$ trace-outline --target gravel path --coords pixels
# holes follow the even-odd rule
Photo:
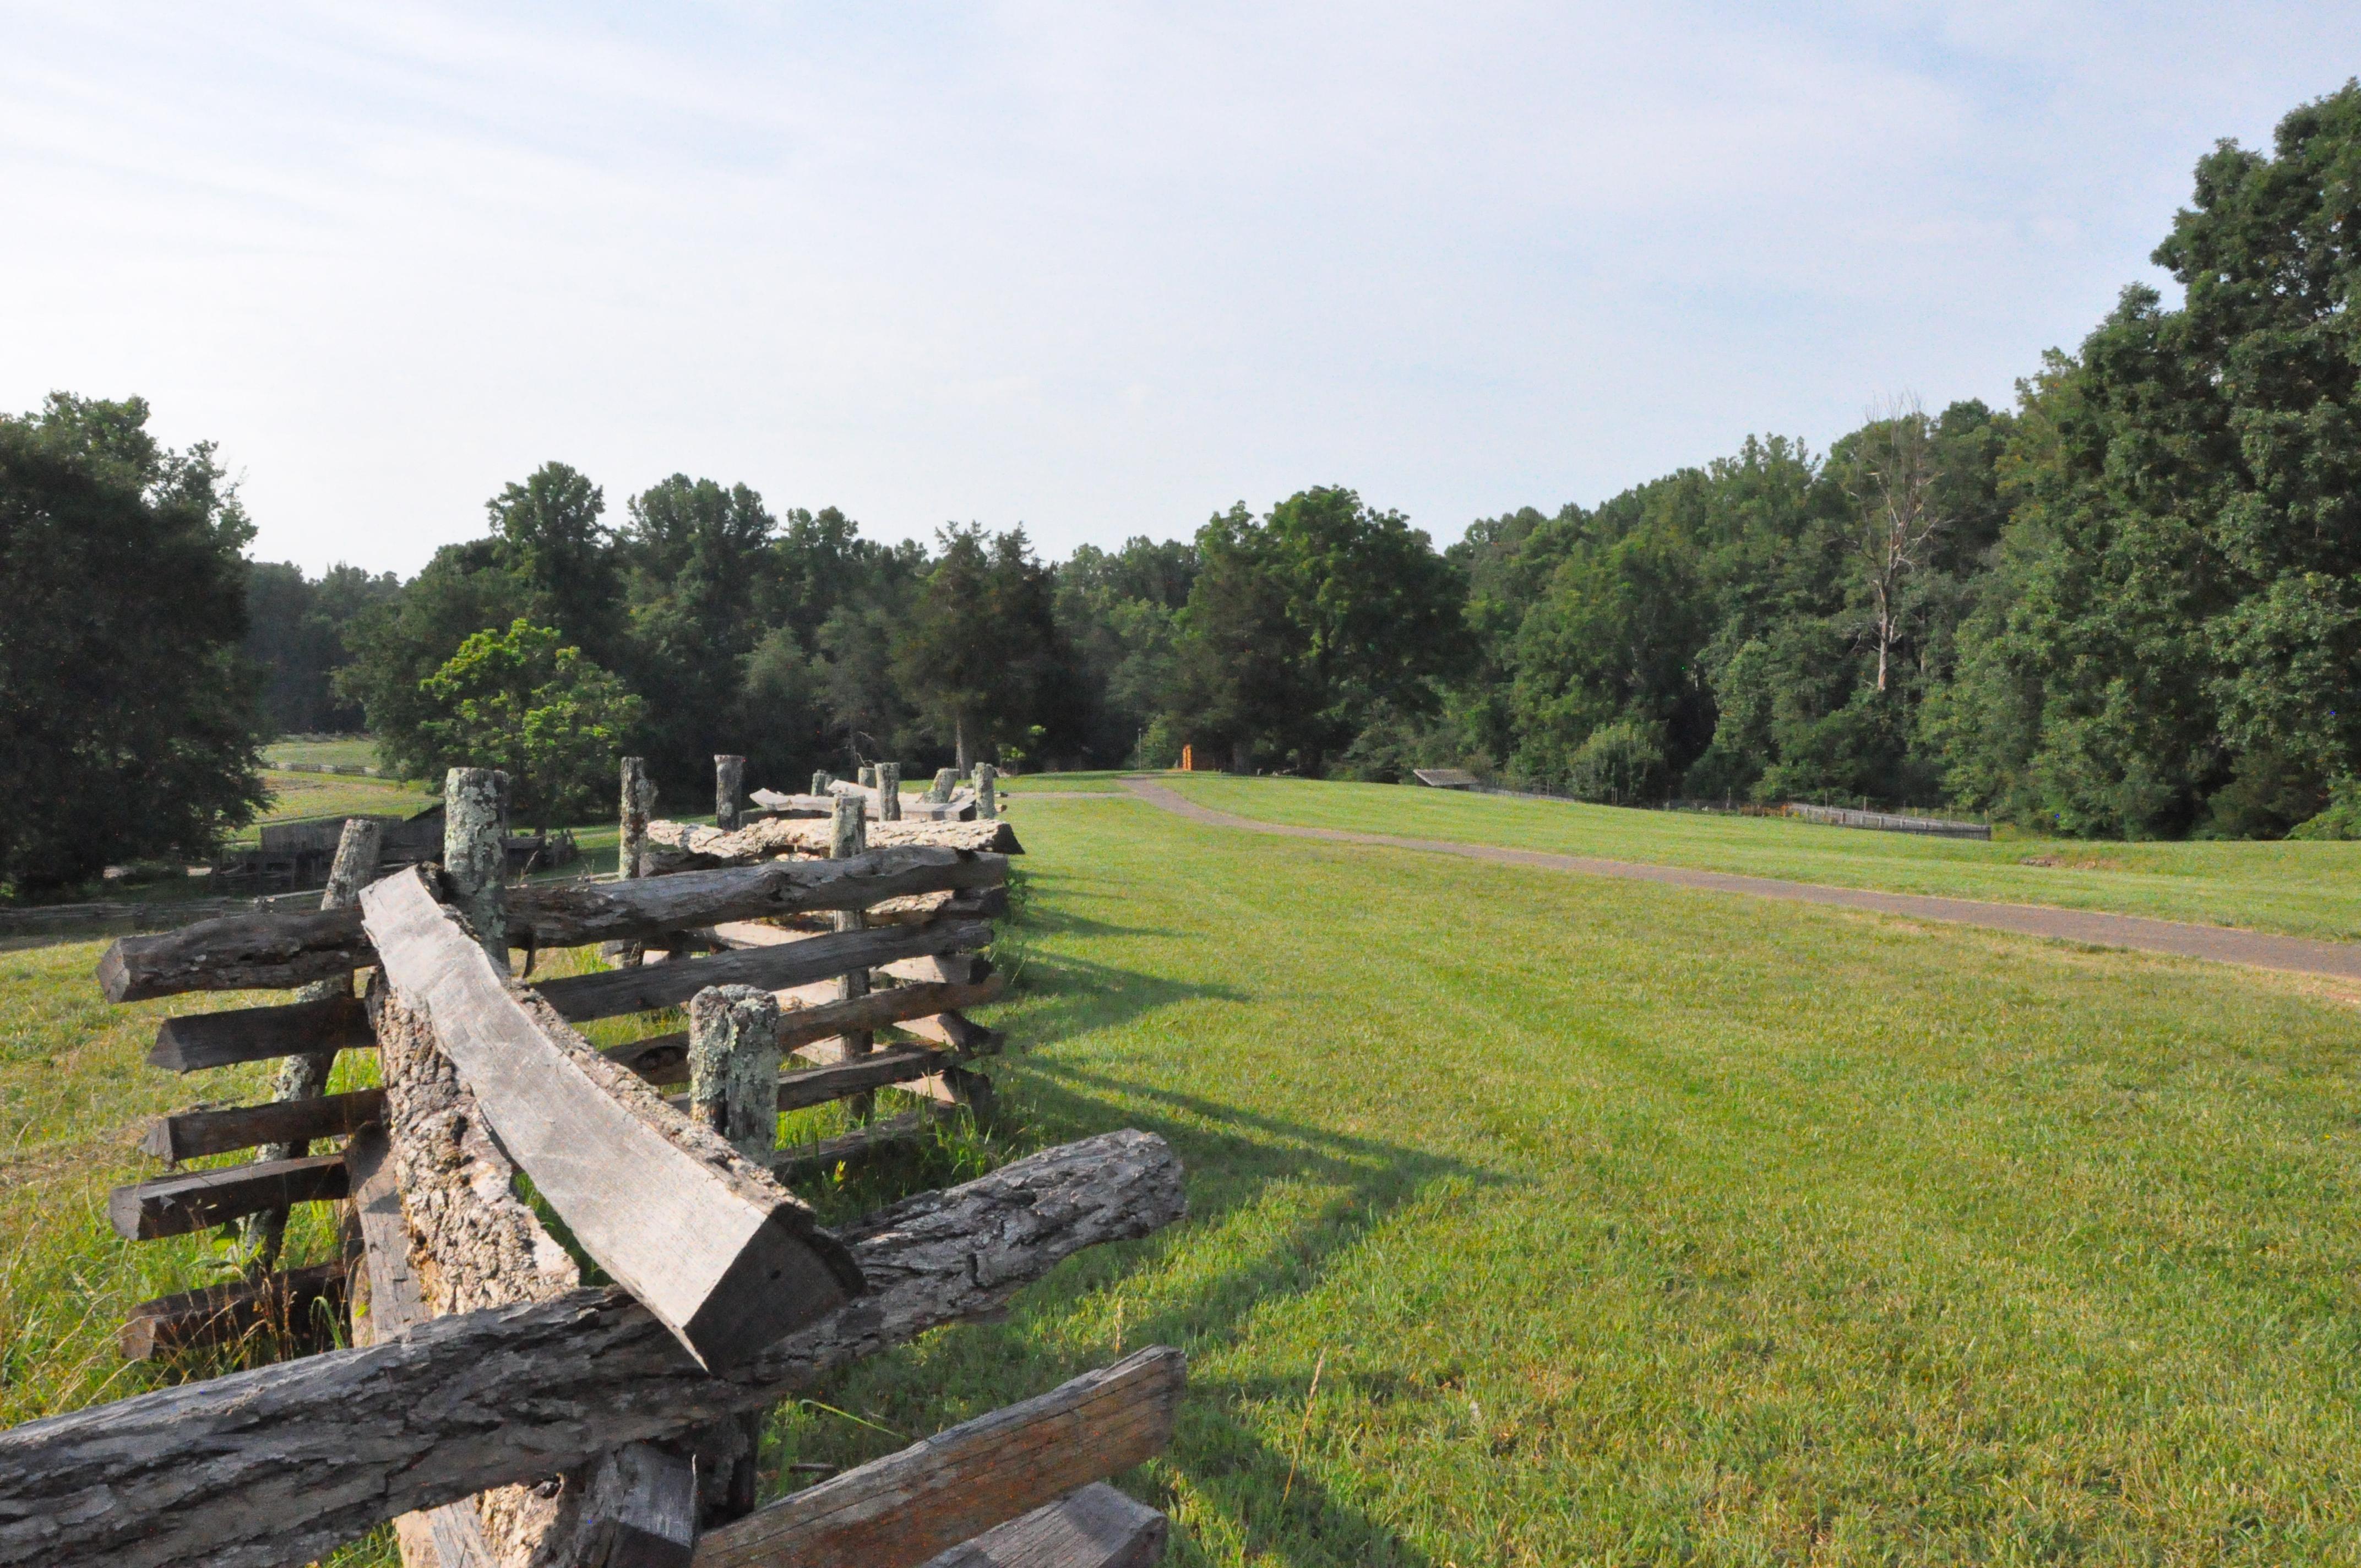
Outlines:
[[[1278,836],[1429,851],[1499,863],[1843,907],[2012,931],[2032,936],[2361,981],[2361,946],[2129,916],[1927,895],[1904,894],[1444,840],[1266,823],[1203,807],[1151,781],[1119,780],[1137,798],[1197,822]]]

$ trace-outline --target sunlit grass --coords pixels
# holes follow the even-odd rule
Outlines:
[[[1163,774],[1158,780],[1202,806],[1274,823],[1389,833],[1890,891],[2100,910],[2333,939],[2361,939],[2361,842],[2101,842],[2012,838],[1984,842],[1839,828],[1795,820],[1647,810],[1499,797],[1429,788],[1202,774]]]

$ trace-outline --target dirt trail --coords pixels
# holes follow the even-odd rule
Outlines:
[[[1500,863],[1850,908],[1986,927],[2089,944],[2162,953],[2361,981],[2361,945],[2270,935],[2246,930],[2098,912],[1881,892],[1452,841],[1268,823],[1205,808],[1149,780],[1125,779],[1122,787],[1148,803],[1197,822],[1278,836],[1427,851]]]

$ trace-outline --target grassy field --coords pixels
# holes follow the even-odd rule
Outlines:
[[[1116,781],[1125,774],[1117,772],[1047,773],[999,777],[995,785],[996,792],[1018,795],[1045,793],[1118,794],[1121,788]]]
[[[254,842],[261,824],[340,815],[409,815],[426,808],[437,799],[421,784],[413,782],[265,770],[264,777],[272,794],[267,810],[240,836],[244,841]]]
[[[1178,1519],[1174,1563],[1236,1564],[2181,1563],[2361,1562],[2360,1195],[2361,993],[2315,981],[1807,907],[1202,828],[1128,802],[1044,801],[1025,818],[1031,916],[1005,958],[1024,981],[995,1018],[1023,1048],[995,1069],[1016,1122],[1004,1146],[930,1155],[953,1170],[1013,1149],[1128,1124],[1169,1137],[1191,1169],[1191,1220],[1158,1238],[1088,1254],[1023,1296],[1006,1321],[945,1332],[839,1376],[774,1419],[764,1464],[854,1462],[1152,1342],[1191,1352],[1191,1387],[1172,1454],[1124,1481]],[[0,1237],[10,1420],[141,1387],[104,1351],[114,1313],[198,1266],[201,1244],[116,1244],[104,1233],[103,1190],[141,1167],[126,1146],[141,1112],[252,1091],[254,1080],[180,1082],[135,1066],[156,1005],[107,1010],[88,983],[88,946],[0,954],[1,1091],[13,1175]]]
[[[2247,842],[2110,843],[2015,838],[1986,842],[1836,828],[1786,819],[1636,810],[1565,802],[1515,799],[1402,786],[1173,773],[1157,779],[1200,805],[1269,822],[1488,844],[1888,891],[2101,910],[2330,939],[2361,940],[2361,842]]]
[[[284,737],[262,747],[264,757],[273,765],[296,762],[367,766],[379,765],[374,741],[365,737],[333,740],[301,740]]]

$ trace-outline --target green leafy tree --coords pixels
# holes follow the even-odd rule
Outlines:
[[[1960,635],[1960,676],[1939,718],[1953,790],[1963,799],[2076,833],[2167,837],[2206,827],[2213,796],[2225,792],[2235,818],[2215,830],[2278,830],[2325,802],[2334,781],[2361,766],[2349,725],[2356,650],[2349,585],[2361,566],[2361,330],[2351,309],[2361,275],[2353,236],[2361,153],[2361,87],[2350,85],[2285,117],[2268,154],[2225,142],[2198,164],[2195,196],[2154,257],[2183,287],[2179,309],[2136,285],[2072,356],[2055,356],[2028,385],[2008,462],[2013,514],[1990,593]]]
[[[1469,650],[1462,611],[1466,587],[1457,571],[1400,513],[1369,510],[1351,489],[1324,488],[1297,493],[1257,521],[1240,504],[1211,520],[1197,538],[1199,566],[1180,623],[1176,659],[1175,718],[1199,746],[1226,746],[1241,769],[1260,758],[1287,761],[1307,775],[1320,776],[1366,727],[1386,716],[1430,717],[1441,709],[1441,682],[1464,667]]]
[[[942,553],[924,580],[893,648],[894,674],[937,738],[951,744],[955,766],[964,773],[976,756],[1038,729],[1053,737],[1071,728],[1053,699],[1066,671],[1053,606],[1051,576],[1036,558],[1021,527],[992,537],[973,524],[941,530]]]
[[[552,630],[518,618],[503,631],[484,630],[468,637],[451,659],[423,683],[424,693],[439,713],[424,726],[444,766],[499,766],[511,777],[514,810],[540,826],[577,818],[605,803],[625,737],[641,718],[641,700]]]
[[[53,394],[39,412],[0,418],[0,780],[10,806],[0,817],[0,880],[25,893],[80,884],[113,863],[148,857],[204,857],[221,834],[250,820],[267,795],[256,766],[258,672],[242,655],[247,576],[240,553],[252,530],[205,444],[178,454],[162,448],[147,431],[148,404]]]

